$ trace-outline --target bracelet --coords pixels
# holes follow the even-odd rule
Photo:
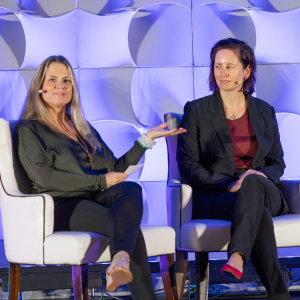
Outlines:
[[[137,140],[138,145],[143,149],[146,150],[149,148],[145,147]]]
[[[140,146],[144,149],[146,150],[147,149],[152,149],[152,147],[157,143],[155,142],[149,138],[148,138],[146,134],[144,134],[140,137],[139,137],[137,141]]]

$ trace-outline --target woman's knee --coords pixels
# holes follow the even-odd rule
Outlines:
[[[122,185],[122,191],[126,196],[127,197],[131,199],[131,201],[137,202],[141,204],[143,203],[142,190],[142,188],[138,183],[134,182],[124,182],[119,185]]]
[[[121,183],[123,186],[123,191],[129,193],[140,195],[142,195],[142,188],[138,183],[134,182],[131,182],[130,181]]]
[[[257,186],[262,184],[262,183],[265,178],[263,176],[255,174],[249,174],[244,178],[242,183],[242,187],[252,187]]]

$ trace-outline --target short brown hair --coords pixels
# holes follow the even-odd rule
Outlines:
[[[210,54],[211,63],[210,65],[209,86],[210,90],[214,92],[218,87],[215,77],[214,72],[215,57],[218,51],[224,49],[231,50],[236,53],[239,59],[242,64],[244,69],[250,64],[251,71],[250,76],[243,83],[242,91],[246,94],[247,92],[251,94],[255,91],[256,73],[256,62],[254,54],[252,48],[243,41],[233,38],[228,38],[218,41],[212,48]]]

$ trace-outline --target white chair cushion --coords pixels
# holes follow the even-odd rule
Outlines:
[[[174,229],[168,226],[141,225],[141,227],[144,237],[146,245],[148,257],[162,255],[175,253],[175,233]]]
[[[44,245],[44,264],[64,264],[77,265],[96,262],[97,263],[110,261],[109,241],[107,236],[100,234],[88,232],[68,231],[70,232],[56,232],[46,238]],[[173,228],[166,226],[161,226],[143,225],[141,227],[145,240],[148,256],[155,256],[174,253],[175,251],[175,232]]]
[[[273,220],[274,227],[277,247],[295,247],[300,245],[300,215],[294,214],[288,214],[282,216],[274,217]]]
[[[95,233],[87,232],[70,231],[66,232],[55,232],[50,236],[45,239],[44,246],[44,264],[59,264],[78,265],[82,264],[93,263],[97,261],[110,261],[110,257],[108,244],[108,240],[107,236]]]
[[[181,250],[185,250],[201,252],[222,251],[226,251],[230,238],[230,232],[231,222],[228,221],[205,219],[193,220],[183,225],[181,229]],[[277,247],[291,247],[300,245],[300,215],[292,214],[282,216],[274,217],[273,221]]]
[[[227,249],[227,245],[230,239],[230,232],[231,222],[227,221],[220,220],[204,219],[196,219],[184,224],[181,228],[181,250],[185,250],[201,252],[219,251]]]

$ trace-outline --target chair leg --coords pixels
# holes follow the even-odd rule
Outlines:
[[[16,300],[18,299],[20,284],[20,279],[21,275],[20,268],[20,264],[10,263],[9,270],[9,274],[8,293],[8,300]]]
[[[178,299],[181,300],[183,296],[184,289],[186,281],[187,272],[188,268],[188,253],[189,252],[176,250],[176,279],[178,295]]]
[[[175,271],[174,254],[169,254],[167,255],[161,255],[160,258],[160,267],[162,278],[163,283],[166,295],[166,299],[169,300],[178,300],[178,295],[177,291],[175,275]]]
[[[74,296],[74,300],[88,300],[88,270],[87,265],[75,265],[77,266],[72,266],[72,274],[73,284]]]
[[[208,298],[209,278],[209,267],[208,256],[208,252],[197,252],[195,253],[196,281],[196,299],[199,300],[207,300]]]

